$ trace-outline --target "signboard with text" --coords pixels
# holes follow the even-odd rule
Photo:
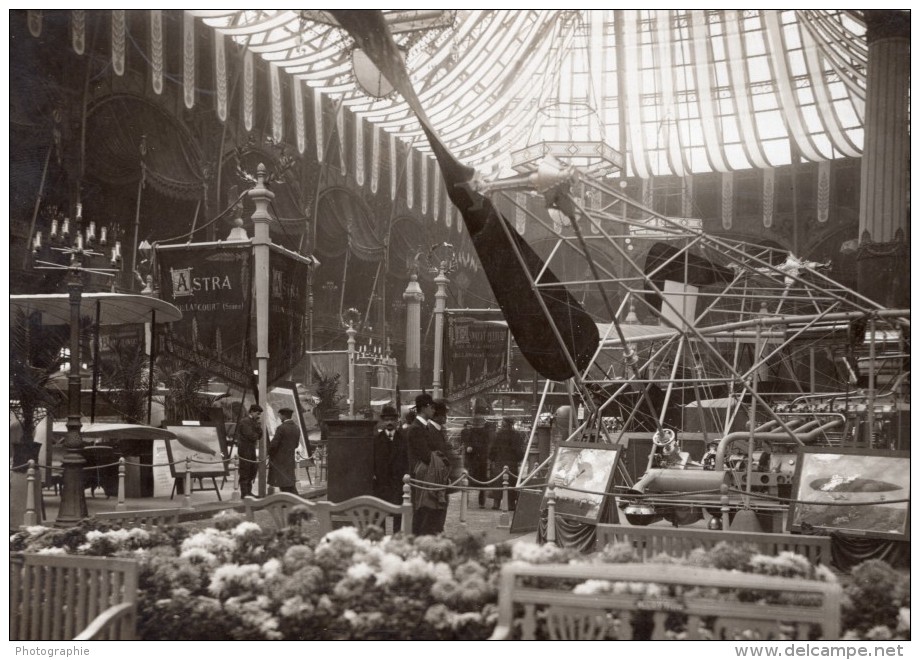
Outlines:
[[[165,350],[176,358],[242,387],[249,387],[252,383],[252,367],[250,342],[251,282],[251,249],[248,242],[239,246],[217,245],[165,247],[157,248],[160,294],[162,299],[176,306],[183,314],[182,319],[167,325]]]
[[[509,332],[507,326],[501,323],[447,313],[445,326],[444,357],[442,381],[445,385],[445,396],[449,402],[454,402],[493,388],[506,380],[508,367]]]
[[[272,249],[269,260],[269,336],[268,340],[269,356],[268,381],[269,385],[283,378],[305,357],[308,331],[308,290],[309,264]]]

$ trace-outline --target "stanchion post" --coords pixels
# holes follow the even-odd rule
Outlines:
[[[190,468],[190,458],[186,456],[185,463],[184,494],[185,498],[185,504],[186,508],[192,508],[191,497],[192,484]]]
[[[31,458],[28,462],[26,481],[26,506],[22,523],[25,527],[37,525],[37,517],[35,497],[35,461]]]
[[[238,455],[235,455],[232,460],[231,464],[232,476],[232,482],[233,488],[231,496],[231,501],[238,501],[241,499],[241,495],[239,487],[239,463],[240,459]]]
[[[118,476],[118,496],[116,507],[116,511],[126,511],[125,494],[126,462],[124,457],[119,457]]]
[[[460,515],[459,519],[460,523],[466,523],[466,515],[468,507],[468,491],[467,489],[469,484],[468,473],[468,469],[462,469],[461,486],[462,486],[460,502]]]
[[[502,528],[510,528],[510,519],[508,498],[509,478],[509,467],[503,465],[502,478],[501,513],[497,527]]]
[[[555,489],[551,487],[547,489],[547,525],[546,542],[556,544],[555,512]]]
[[[409,483],[411,477],[406,473],[403,477],[403,497],[402,501],[403,505],[411,505],[411,487]]]

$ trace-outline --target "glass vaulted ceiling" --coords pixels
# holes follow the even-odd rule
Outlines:
[[[858,12],[819,10],[671,10],[509,11],[418,11],[386,12],[422,103],[443,139],[458,157],[481,171],[511,176],[511,153],[541,141],[603,142],[624,155],[628,176],[672,175],[780,166],[798,157],[813,161],[860,155],[862,149],[867,55],[865,27]],[[341,101],[356,114],[424,150],[427,144],[406,103],[396,94],[373,99],[358,87],[352,68],[353,42],[321,11],[195,11],[204,22],[283,69],[296,80]],[[410,30],[428,21],[430,29]]]

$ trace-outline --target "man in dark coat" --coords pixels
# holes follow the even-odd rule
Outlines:
[[[477,415],[473,417],[471,426],[461,431],[461,442],[465,466],[471,478],[483,483],[488,480],[488,464],[489,434],[482,417]],[[478,501],[480,508],[485,508],[486,490],[478,490]],[[471,481],[471,485],[478,486],[482,485]]]
[[[450,471],[449,449],[442,434],[431,426],[431,420],[435,413],[434,401],[429,393],[421,393],[416,398],[416,416],[408,430],[408,460],[410,472],[414,479],[425,482],[447,484]],[[436,534],[442,531],[447,508],[447,490],[433,490],[426,488],[413,488],[413,526],[412,533],[417,535]]]
[[[299,447],[300,437],[300,430],[292,418],[294,410],[287,408],[283,408],[278,411],[282,421],[276,429],[268,448],[269,462],[268,483],[283,492],[298,494],[296,488],[295,463],[295,450]]]
[[[237,431],[239,466],[239,484],[242,497],[252,496],[252,487],[258,471],[257,456],[257,449],[262,433],[262,426],[261,417],[263,410],[258,404],[252,404],[249,409],[249,415],[240,421]]]
[[[514,429],[514,419],[505,417],[502,421],[501,427],[495,435],[489,454],[493,476],[501,474],[504,466],[508,467],[511,474],[515,474],[519,472],[524,455],[524,447],[522,435]],[[518,494],[516,490],[508,490],[509,511],[515,509]],[[509,486],[515,486],[515,480],[509,474]],[[496,500],[493,508],[500,508],[499,500]]]
[[[394,406],[384,406],[380,414],[382,425],[374,440],[374,478],[373,493],[376,497],[395,504],[402,504],[403,476],[408,473],[408,449],[405,434],[398,424],[399,418]],[[401,531],[401,516],[395,516],[393,533]]]

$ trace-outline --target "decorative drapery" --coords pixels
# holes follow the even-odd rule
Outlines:
[[[681,208],[682,217],[687,218],[691,218],[695,216],[694,209],[694,197],[693,176],[685,176],[682,180],[682,191]]]
[[[372,193],[376,194],[378,190],[380,167],[380,128],[375,124],[372,128],[371,170],[371,180],[370,184]]]
[[[163,50],[164,36],[162,16],[162,10],[150,10],[151,60],[151,77],[152,87],[155,93],[159,95],[163,92],[163,79],[164,67]]]
[[[336,124],[336,131],[339,149],[339,162],[340,170],[343,175],[347,174],[346,153],[344,105],[341,103],[341,99],[336,101],[336,114],[335,118]]]
[[[823,223],[827,222],[829,215],[830,185],[830,161],[821,161],[818,165],[817,200],[816,201],[816,215],[819,223]]]
[[[358,186],[363,186],[365,181],[364,132],[364,125],[360,118],[355,117],[354,125],[355,137],[354,147],[355,157],[355,180]]]
[[[272,127],[272,138],[275,144],[280,144],[283,139],[282,95],[280,77],[278,67],[273,63],[269,63],[271,99]]]
[[[247,50],[244,55],[243,62],[243,92],[242,97],[244,125],[246,131],[252,131],[254,123],[254,97],[255,93],[254,86],[254,70],[253,55],[251,51]]]
[[[225,39],[223,35],[215,33],[214,38],[214,46],[215,50],[214,59],[214,70],[217,104],[217,109],[218,117],[221,122],[225,122],[227,118],[228,102],[228,86],[225,47]]]
[[[87,143],[87,160],[94,163],[92,176],[113,185],[121,185],[137,181],[142,174],[139,148],[142,136],[146,136],[147,151],[144,161],[144,172],[147,182],[161,193],[175,199],[200,200],[205,183],[201,174],[200,157],[195,150],[194,143],[178,130],[175,121],[149,104],[129,97],[113,98],[94,108],[89,118],[88,128],[96,138]]]
[[[775,191],[775,170],[772,168],[767,168],[763,170],[763,223],[764,227],[768,228],[772,227],[773,222]]]
[[[910,543],[903,541],[857,537],[838,532],[831,532],[831,552],[833,565],[840,570],[847,572],[853,567],[870,559],[880,559],[896,568],[908,568],[910,564]]]
[[[323,123],[322,94],[319,90],[312,89],[313,99],[313,108],[317,159],[319,163],[324,162],[324,146],[325,142],[323,128]]]
[[[733,173],[729,171],[722,174],[721,179],[721,207],[722,225],[723,229],[728,230],[732,228],[733,202]]]
[[[318,217],[322,219],[317,226],[317,243],[314,249],[318,254],[333,257],[341,255],[347,248],[351,255],[364,261],[380,261],[385,254],[386,225],[370,215],[357,196],[341,188],[336,188],[324,192],[319,203]]]
[[[397,194],[397,183],[398,179],[397,172],[397,150],[395,134],[389,133],[389,147],[390,167],[389,171],[390,187],[390,192],[391,200],[395,201]]]
[[[406,203],[408,208],[412,209],[414,205],[414,161],[412,149],[407,149],[406,158]]]
[[[432,193],[433,197],[432,205],[434,220],[439,221],[441,213],[440,200],[440,193],[443,186],[443,180],[436,166],[436,163],[432,163],[434,170],[434,180]]]
[[[123,76],[125,69],[126,24],[125,17],[125,10],[113,10],[111,24],[112,58],[113,72],[119,76]]]
[[[421,192],[421,203],[420,208],[422,216],[423,215],[427,214],[428,206],[428,194],[429,172],[430,161],[426,155],[421,155],[421,180],[420,184]]]
[[[72,47],[76,54],[83,55],[85,48],[85,21],[86,15],[85,10],[73,10],[71,14],[71,29]]]
[[[196,87],[196,66],[195,61],[196,55],[194,29],[194,17],[186,12],[183,17],[183,91],[185,107],[189,109],[194,108]]]
[[[302,155],[306,152],[306,135],[305,116],[303,100],[303,91],[300,81],[293,80],[292,85],[292,96],[294,111],[295,129],[298,153]]]

